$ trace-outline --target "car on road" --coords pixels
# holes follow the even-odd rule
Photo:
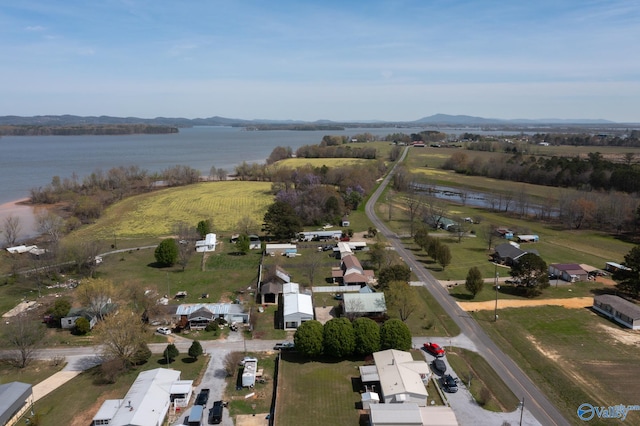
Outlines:
[[[289,341],[285,341],[285,342],[278,343],[274,346],[274,350],[292,350],[296,347],[295,346],[294,342]]]
[[[218,424],[222,422],[223,408],[223,401],[216,401],[213,403],[213,407],[209,410],[208,423],[211,424]]]
[[[156,331],[161,334],[166,335],[172,334],[171,333],[171,329],[167,327],[158,327]]]
[[[454,393],[458,391],[458,385],[457,387],[458,379],[453,377],[449,374],[445,374],[441,379],[441,382],[442,386],[445,391],[450,393]]]
[[[201,390],[197,396],[194,405],[199,405],[206,406],[207,403],[209,398],[210,393],[210,389],[206,388],[202,389]]]
[[[445,351],[442,347],[435,343],[429,342],[423,344],[423,348],[428,352],[434,356],[438,357],[442,357],[445,355]]]
[[[445,363],[442,359],[438,358],[436,358],[433,362],[432,364],[433,368],[436,373],[443,374],[445,373],[447,368]]]

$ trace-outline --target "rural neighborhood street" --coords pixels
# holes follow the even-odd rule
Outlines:
[[[389,183],[398,164],[402,163],[408,151],[408,146],[394,167],[371,197],[367,203],[365,209],[367,215],[374,225],[388,240],[393,247],[437,301],[460,328],[463,334],[473,343],[477,350],[492,366],[496,372],[519,399],[524,398],[526,409],[543,425],[569,426],[570,424],[563,416],[511,358],[506,355],[489,337],[475,320],[455,303],[446,290],[420,262],[404,246],[397,235],[389,230],[377,216],[375,212],[375,205],[378,199]]]

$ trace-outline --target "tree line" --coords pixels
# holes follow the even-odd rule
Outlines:
[[[97,125],[93,124],[91,125],[63,125],[59,126],[39,125],[8,125],[0,126],[0,135],[9,136],[53,136],[102,135],[154,134],[178,133],[178,127],[160,125],[138,124],[113,124]]]

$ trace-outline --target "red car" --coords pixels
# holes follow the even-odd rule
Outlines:
[[[446,354],[445,353],[444,349],[437,344],[435,343],[428,342],[423,344],[424,349],[428,352],[434,356],[438,357],[442,357]]]

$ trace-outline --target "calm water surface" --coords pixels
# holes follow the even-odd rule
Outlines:
[[[106,171],[113,167],[136,165],[151,172],[158,172],[176,165],[188,165],[207,175],[212,166],[232,172],[236,166],[244,161],[262,163],[276,146],[289,146],[294,150],[303,145],[320,143],[324,135],[330,134],[353,135],[366,132],[381,136],[400,131],[408,134],[422,130],[405,128],[348,129],[344,131],[247,131],[241,128],[223,127],[196,127],[182,129],[176,134],[154,135],[98,136],[58,136],[0,137],[0,204],[29,196],[30,189],[49,184],[53,176],[69,179],[74,173],[81,179],[99,169]]]

